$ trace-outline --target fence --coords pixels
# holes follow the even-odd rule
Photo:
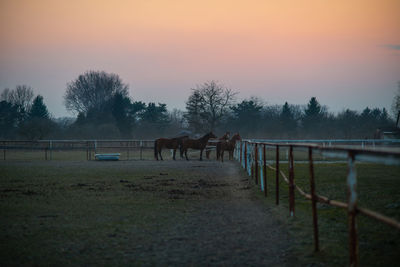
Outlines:
[[[41,158],[45,160],[52,160],[55,153],[60,152],[72,151],[79,152],[79,155],[75,153],[75,157],[85,153],[87,161],[94,159],[94,154],[106,152],[124,152],[127,160],[131,159],[136,157],[142,161],[145,157],[144,152],[149,151],[154,147],[154,140],[40,140],[38,141],[0,141],[0,148],[2,151],[3,160],[5,160],[9,157],[7,155],[12,152],[34,152],[37,159],[39,153],[43,153]]]
[[[342,208],[347,209],[348,213],[349,248],[350,266],[358,266],[358,243],[356,223],[356,215],[359,213],[394,227],[400,230],[400,222],[371,210],[357,206],[357,180],[355,166],[355,161],[366,162],[381,163],[389,165],[400,165],[400,152],[398,148],[394,150],[373,149],[359,148],[341,146],[332,146],[286,141],[265,142],[264,140],[244,140],[236,144],[235,155],[235,159],[239,161],[248,174],[255,179],[256,184],[260,183],[266,197],[267,195],[267,177],[266,173],[267,167],[275,172],[275,199],[277,206],[279,203],[279,180],[281,176],[288,185],[289,189],[289,208],[290,216],[294,216],[295,210],[295,190],[297,190],[302,196],[311,201],[313,221],[314,247],[315,251],[319,251],[318,218],[316,204],[318,202]],[[347,159],[348,165],[347,183],[348,197],[347,203],[334,200],[316,194],[316,189],[314,174],[314,161],[313,156],[315,152],[319,152],[325,157]],[[294,183],[294,149],[306,149],[309,166],[309,178],[310,192],[309,194]],[[280,156],[279,152],[281,147],[288,148],[288,154],[289,178],[280,168]],[[267,147],[275,150],[275,167],[267,162],[266,151]],[[398,140],[389,143],[398,144]]]

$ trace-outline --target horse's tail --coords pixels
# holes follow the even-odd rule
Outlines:
[[[155,140],[154,143],[154,155],[155,159],[159,160],[158,159],[158,150],[157,145],[158,141],[157,143],[158,140]]]

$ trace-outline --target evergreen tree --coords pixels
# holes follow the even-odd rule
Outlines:
[[[282,133],[288,137],[288,138],[292,138],[295,136],[297,128],[297,123],[296,121],[294,112],[292,107],[286,102],[285,103],[282,107],[282,110],[280,116],[280,122],[282,130]]]
[[[33,103],[29,113],[29,118],[36,118],[49,119],[49,113],[46,106],[43,101],[43,97],[40,95],[38,95],[33,101]]]

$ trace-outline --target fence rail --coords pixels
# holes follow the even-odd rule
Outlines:
[[[244,140],[236,144],[235,155],[235,159],[239,161],[248,174],[255,179],[256,184],[261,183],[261,188],[267,198],[267,184],[266,169],[268,168],[275,171],[276,199],[276,204],[279,205],[279,180],[281,176],[288,185],[289,189],[289,208],[290,216],[294,216],[295,212],[295,190],[300,193],[303,197],[311,201],[313,221],[314,243],[315,252],[319,250],[318,219],[316,204],[318,202],[341,208],[347,209],[348,213],[349,247],[350,266],[358,266],[358,243],[356,223],[356,217],[358,213],[365,215],[376,220],[387,224],[395,228],[400,229],[400,222],[371,210],[357,206],[357,178],[355,168],[355,161],[381,163],[388,165],[400,165],[400,152],[399,148],[391,149],[366,149],[364,144],[358,148],[350,146],[328,146],[321,144],[321,139],[319,144],[309,143],[303,141],[293,142],[288,140],[282,141],[267,142],[264,140]],[[346,158],[348,163],[347,185],[348,195],[348,199],[347,203],[329,199],[327,197],[318,195],[315,191],[314,162],[313,156],[316,151],[326,156],[341,158]],[[294,148],[307,150],[309,167],[309,177],[310,193],[307,193],[294,183]],[[283,147],[288,149],[288,155],[289,175],[287,176],[280,168],[280,160],[279,149]],[[272,148],[276,150],[275,155],[275,167],[267,163],[266,156],[266,148]],[[391,144],[399,144],[398,140],[392,141]],[[385,140],[379,140],[379,143],[384,144]],[[344,144],[341,140],[339,143]]]
[[[130,156],[130,152],[138,152],[140,160],[144,159],[143,152],[154,148],[154,140],[49,140],[27,141],[23,141],[19,140],[15,141],[3,140],[0,143],[0,150],[3,150],[3,160],[7,160],[7,153],[13,151],[42,151],[45,160],[53,160],[53,152],[78,151],[86,152],[86,159],[89,160],[93,159],[92,154],[100,153],[104,151],[126,151],[128,160]]]

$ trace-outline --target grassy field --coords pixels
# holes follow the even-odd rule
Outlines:
[[[189,169],[179,169],[180,161],[173,165],[166,161],[155,164],[149,161],[128,161],[109,163],[82,160],[77,161],[70,157],[66,160],[43,161],[38,159],[31,161],[22,159],[2,161],[0,165],[0,242],[0,255],[3,266],[37,265],[141,265],[144,258],[146,263],[158,263],[144,249],[152,246],[158,235],[163,236],[177,224],[195,212],[194,203],[212,198],[217,204],[224,199],[224,191],[212,191],[212,195],[196,195],[192,188],[187,196],[182,185],[199,187],[207,185],[194,170],[198,163],[192,162]],[[280,186],[280,205],[275,207],[275,173],[268,169],[268,198],[263,196],[256,186],[252,187],[255,197],[267,207],[272,207],[275,216],[289,228],[294,253],[299,260],[299,265],[344,266],[348,263],[347,215],[345,210],[318,203],[319,228],[321,252],[313,253],[311,203],[296,193],[296,211],[294,219],[288,216],[288,187],[281,179]],[[400,220],[400,167],[385,166],[372,164],[357,164],[359,205]],[[399,261],[400,239],[399,231],[359,214],[358,224],[360,259],[360,266],[396,266]],[[336,200],[346,201],[346,176],[347,168],[345,164],[315,164],[317,193]],[[308,165],[295,163],[295,182],[308,193]],[[287,164],[281,164],[281,170],[287,170]],[[194,179],[200,179],[200,184],[193,185]],[[197,152],[193,157],[199,157]]]
[[[45,162],[10,162],[0,165],[1,180],[0,185],[0,209],[1,213],[0,230],[0,257],[3,266],[62,265],[124,265],[128,264],[141,265],[140,257],[134,262],[123,248],[130,248],[132,255],[139,246],[149,246],[156,234],[182,218],[187,208],[182,199],[171,199],[167,186],[171,177],[186,177],[182,171],[169,169],[167,174],[157,167],[150,169],[145,165],[141,167],[140,162],[126,162],[118,165],[96,162]]]
[[[288,206],[288,186],[281,178],[280,183],[280,205],[276,207],[276,212],[290,224],[291,235],[295,237],[294,241],[298,257],[304,261],[312,263],[319,262],[329,266],[345,266],[348,262],[348,243],[347,214],[346,210],[322,204],[317,203],[320,244],[320,252],[313,253],[313,233],[311,203],[296,192],[295,203],[295,218],[290,218]],[[400,166],[386,166],[374,164],[366,164],[358,163],[357,168],[357,176],[358,206],[373,210],[400,221]],[[357,215],[358,225],[360,266],[397,266],[400,259],[400,231],[362,215]],[[347,164],[315,164],[316,188],[317,194],[347,203],[346,186]],[[310,192],[309,181],[309,168],[308,164],[295,163],[295,181],[305,192]],[[269,169],[267,171],[268,183],[266,205],[275,205],[275,172]],[[281,164],[281,169],[288,175],[288,164]],[[264,193],[259,192],[259,197],[263,198]]]

